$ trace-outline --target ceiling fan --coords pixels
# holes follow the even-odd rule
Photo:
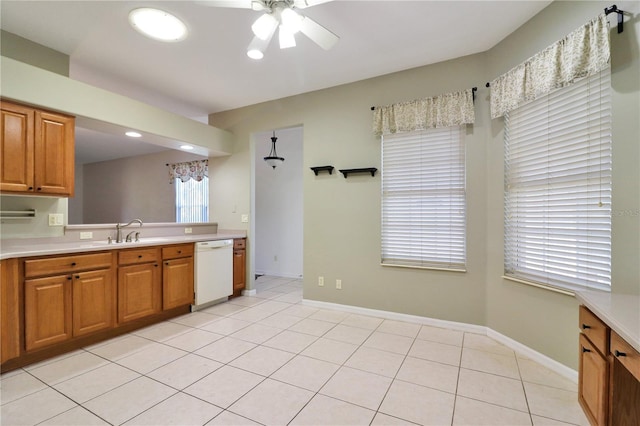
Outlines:
[[[214,7],[243,8],[264,12],[251,26],[254,36],[248,47],[247,54],[251,59],[262,59],[265,51],[277,29],[278,31],[279,45],[282,49],[296,46],[295,35],[299,31],[327,51],[338,42],[339,37],[312,19],[297,12],[297,10],[328,2],[332,0],[221,0],[210,0],[199,2]]]

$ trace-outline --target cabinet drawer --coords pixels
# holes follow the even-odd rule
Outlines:
[[[28,278],[39,276],[52,275],[63,273],[79,271],[91,269],[107,268],[111,266],[111,253],[97,253],[93,254],[83,254],[32,260],[25,260],[25,277]]]
[[[246,239],[234,239],[234,249],[245,249],[246,247]]]
[[[146,249],[123,250],[118,253],[118,264],[121,265],[135,264],[159,261],[159,250],[156,248],[148,248]]]
[[[609,328],[597,317],[589,310],[581,304],[579,312],[579,326],[583,334],[585,334],[601,354],[606,354],[609,343]]]
[[[166,260],[167,259],[186,257],[193,256],[194,248],[193,244],[182,244],[180,245],[175,245],[164,247],[162,249],[162,258]]]
[[[612,355],[623,364],[628,371],[638,380],[640,381],[640,354],[630,345],[616,333],[612,330],[611,335],[610,351]]]

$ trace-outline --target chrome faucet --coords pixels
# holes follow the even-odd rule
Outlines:
[[[142,220],[138,219],[135,219],[130,222],[124,225],[120,224],[116,224],[116,232],[117,230],[116,237],[116,243],[122,243],[122,233],[121,229],[128,226],[132,225],[134,223],[139,223],[142,228],[143,224]],[[130,242],[130,238],[129,236],[129,240]]]

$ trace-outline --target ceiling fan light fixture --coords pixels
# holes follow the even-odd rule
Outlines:
[[[299,32],[301,27],[303,17],[290,8],[285,8],[281,13],[281,17],[282,25],[286,27],[292,34]]]
[[[278,21],[273,15],[269,13],[265,13],[256,20],[251,27],[253,32],[255,36],[262,40],[267,40],[272,33],[274,32],[278,25]]]
[[[288,28],[283,25],[279,25],[279,43],[280,49],[284,49],[294,47],[296,46],[296,43],[294,35]]]
[[[185,39],[187,35],[187,27],[181,20],[167,12],[159,9],[147,8],[138,8],[133,10],[129,14],[129,21],[132,27],[144,35],[153,39],[166,42],[176,42]]]

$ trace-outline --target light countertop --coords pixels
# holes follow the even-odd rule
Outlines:
[[[577,300],[586,306],[622,338],[640,353],[640,296],[596,291],[580,291],[575,293]]]
[[[83,240],[72,242],[67,241],[61,242],[54,238],[1,240],[0,245],[0,259],[5,259],[21,257],[28,257],[72,253],[134,248],[139,247],[174,244],[227,239],[246,238],[246,231],[222,231],[214,234],[198,234],[171,236],[141,237],[139,242],[117,243],[108,244],[106,240]]]

